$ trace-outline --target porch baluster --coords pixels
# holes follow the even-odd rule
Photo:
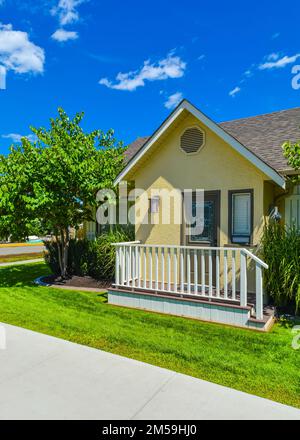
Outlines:
[[[163,246],[161,249],[161,290],[165,290],[164,279],[165,271],[164,267],[165,259],[164,261],[165,257],[164,248]]]
[[[155,290],[158,291],[158,278],[159,260],[158,247],[156,247],[155,250]]]
[[[198,254],[197,250],[194,250],[194,294],[197,295],[198,293]]]
[[[177,250],[178,249],[174,248],[173,257],[174,273],[174,292],[177,292],[177,277],[178,279],[177,270],[177,265],[178,267],[177,258]]]
[[[216,297],[219,298],[220,296],[220,253],[218,249],[216,252]]]
[[[187,250],[187,292],[190,293],[191,293],[191,265],[190,254],[190,250]]]
[[[169,293],[171,290],[171,256],[170,249],[168,246],[167,251],[167,289]]]
[[[223,275],[224,281],[224,299],[227,299],[228,297],[228,253],[226,249],[224,252],[224,271]]]
[[[146,289],[147,285],[147,249],[145,246],[143,249],[143,288]]]
[[[233,249],[232,254],[232,299],[235,300],[236,298],[236,253]]]
[[[212,297],[213,295],[213,290],[212,273],[212,251],[210,250],[208,251],[209,263],[209,296]]]
[[[203,250],[201,250],[201,293],[204,297],[205,295],[205,255]]]
[[[184,255],[183,251],[184,252],[182,248],[180,248],[180,289],[183,294],[184,292]]]

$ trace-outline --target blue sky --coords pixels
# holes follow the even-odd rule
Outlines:
[[[47,126],[49,118],[56,115],[57,106],[61,106],[71,115],[78,111],[85,111],[84,129],[89,130],[114,128],[117,138],[128,144],[137,137],[151,134],[183,96],[188,99],[217,122],[300,106],[300,89],[292,88],[292,68],[300,64],[299,1],[262,1],[242,2],[238,1],[218,2],[163,0],[147,2],[134,1],[68,0],[0,0],[0,153],[6,153],[13,139],[30,133],[29,126]]]

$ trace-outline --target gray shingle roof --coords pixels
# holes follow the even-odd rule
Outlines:
[[[292,109],[251,117],[225,122],[219,124],[222,128],[270,166],[278,171],[289,168],[285,159],[282,153],[282,144],[287,140],[296,141],[300,139],[300,107]],[[151,137],[140,137],[130,144],[127,151],[127,160],[129,161],[142,147]]]

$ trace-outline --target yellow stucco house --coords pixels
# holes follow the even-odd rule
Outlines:
[[[150,224],[138,219],[136,226],[136,242],[117,244],[116,279],[115,286],[109,293],[109,301],[114,304],[142,308],[155,311],[265,330],[271,325],[272,317],[264,305],[262,281],[262,271],[267,269],[267,265],[257,257],[257,253],[264,225],[270,215],[280,217],[286,224],[294,224],[300,228],[300,187],[291,187],[287,177],[295,172],[287,164],[282,152],[282,144],[287,140],[297,140],[300,136],[300,108],[221,123],[216,123],[185,99],[149,138],[139,138],[127,150],[128,161],[115,183],[130,182],[147,192],[145,211],[154,220]],[[171,220],[168,224],[163,224],[161,217],[161,198],[152,196],[155,191],[166,190],[178,191],[204,189],[204,227],[201,234],[193,235],[183,233],[183,224]],[[90,223],[89,235],[95,234],[95,226]],[[171,203],[170,210],[174,218],[174,207]]]

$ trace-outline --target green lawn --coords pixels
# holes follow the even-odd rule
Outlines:
[[[277,324],[271,333],[261,333],[174,317],[116,307],[108,305],[104,294],[77,292],[34,286],[31,281],[36,277],[48,273],[47,267],[42,263],[0,269],[0,321],[23,327],[140,360],[281,402],[300,407],[300,350],[296,351],[291,348],[292,335],[291,329]]]

